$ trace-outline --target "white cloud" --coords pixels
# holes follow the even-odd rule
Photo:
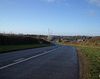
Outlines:
[[[92,10],[89,11],[89,16],[93,16],[92,17],[96,16],[96,11]]]
[[[88,0],[90,4],[91,3],[94,4],[98,6],[100,6],[100,0]]]

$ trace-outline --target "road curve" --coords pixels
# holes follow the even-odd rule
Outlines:
[[[39,48],[34,49],[30,49],[26,50],[16,51],[12,53],[8,52],[10,53],[4,54],[0,54],[0,79],[79,79],[79,71],[78,62],[77,53],[75,48],[70,46],[53,46],[49,47]],[[6,65],[10,65],[8,64],[14,64],[12,65],[8,66]],[[5,67],[3,66],[7,66],[7,67]],[[15,64],[12,63],[17,63]]]

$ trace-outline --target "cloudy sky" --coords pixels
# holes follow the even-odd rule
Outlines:
[[[100,0],[0,0],[0,32],[13,33],[17,33],[40,34],[48,34],[48,28],[51,34],[62,35],[99,35],[100,37]]]

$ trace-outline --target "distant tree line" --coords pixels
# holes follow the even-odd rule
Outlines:
[[[10,35],[4,34],[0,34],[0,45],[20,45],[24,44],[22,45],[35,44],[50,44],[50,42],[44,40],[39,38],[35,38],[30,36],[20,35]]]

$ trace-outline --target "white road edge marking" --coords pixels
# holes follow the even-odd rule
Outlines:
[[[31,59],[34,58],[41,56],[50,52],[54,51],[60,47],[57,48],[46,52],[33,56],[32,56],[23,60],[21,60],[17,62],[13,63],[0,67],[0,69],[3,69],[17,64]]]

